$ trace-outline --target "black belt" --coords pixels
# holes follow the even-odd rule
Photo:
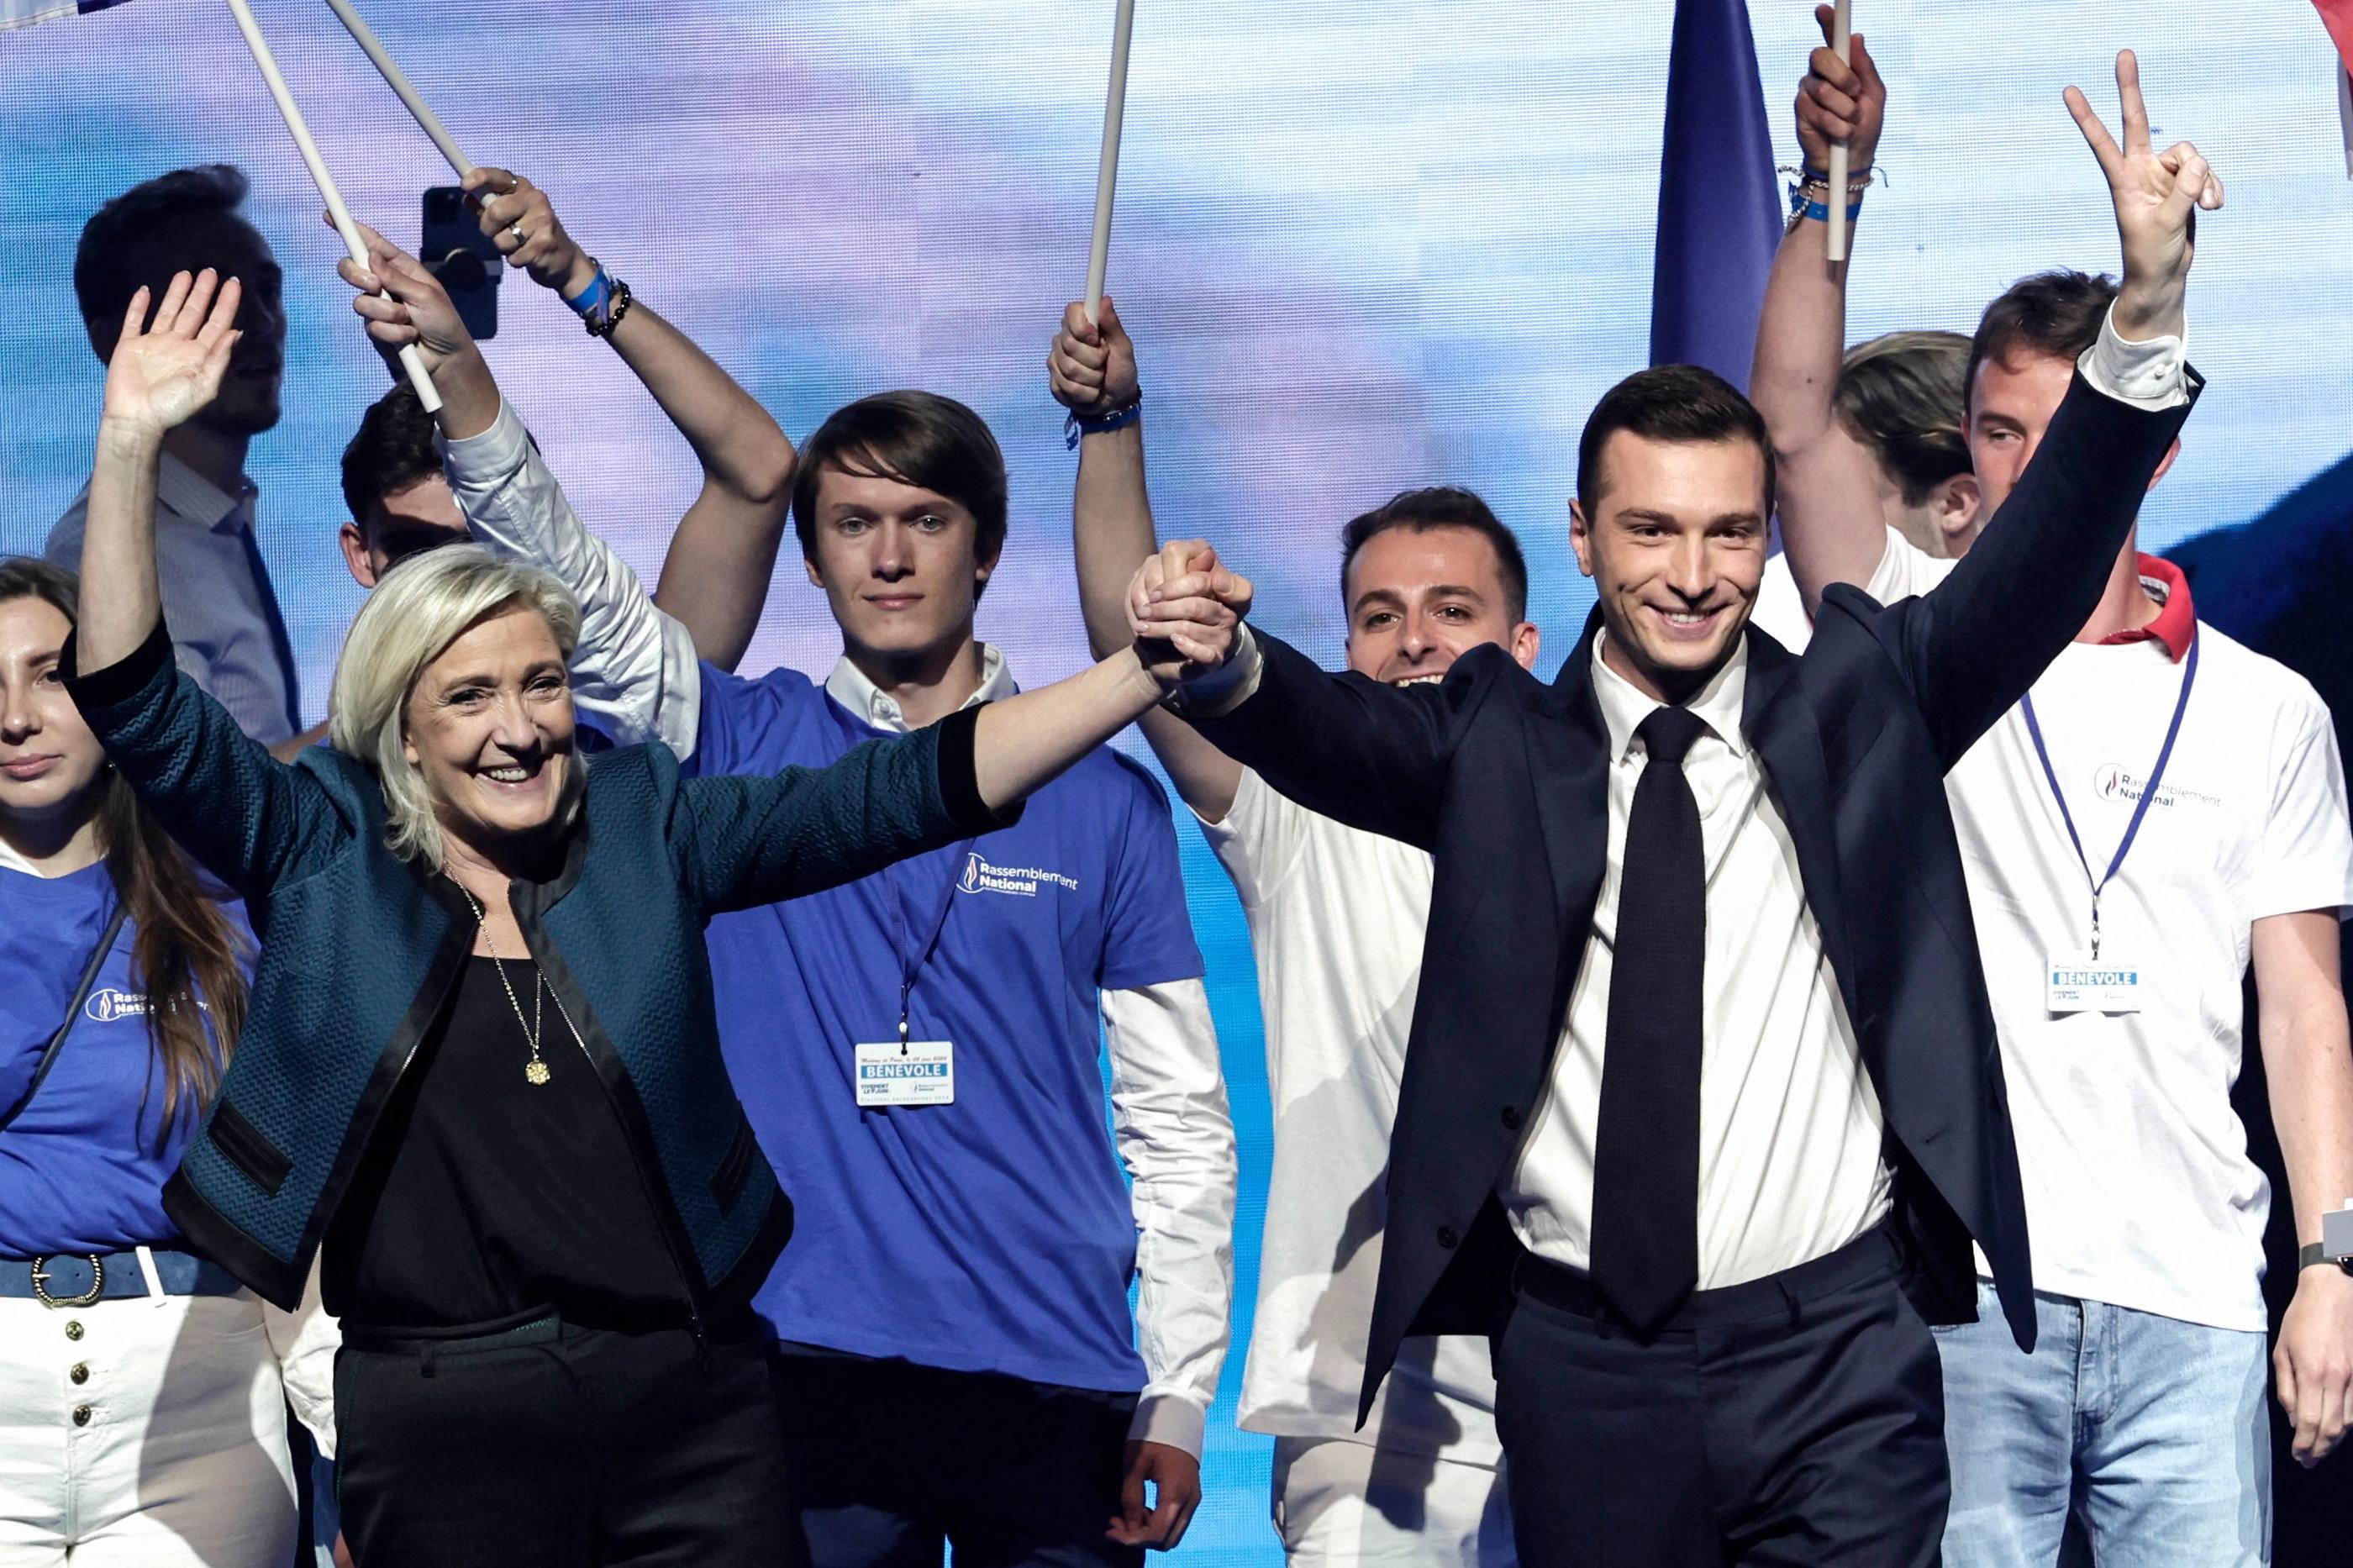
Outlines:
[[[1882,1225],[1831,1254],[1757,1279],[1693,1293],[1661,1327],[1662,1332],[1720,1327],[1788,1315],[1803,1302],[1902,1272],[1902,1256],[1893,1233]],[[1587,1271],[1548,1260],[1523,1248],[1512,1271],[1514,1290],[1574,1316],[1618,1321],[1617,1314],[1606,1307]]]
[[[30,1299],[58,1309],[90,1306],[100,1300],[148,1297],[151,1291],[135,1251],[108,1253],[41,1255],[31,1259],[0,1259],[0,1298]],[[237,1280],[218,1266],[187,1252],[164,1248],[149,1249],[164,1295],[234,1296],[243,1289]]]

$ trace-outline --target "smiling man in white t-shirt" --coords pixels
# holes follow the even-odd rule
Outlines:
[[[1272,1516],[1293,1564],[1508,1568],[1516,1561],[1493,1417],[1493,1380],[1484,1340],[1454,1336],[1412,1338],[1360,1431],[1356,1417],[1383,1233],[1389,1141],[1421,964],[1433,876],[1428,853],[1335,823],[1284,798],[1167,712],[1155,710],[1142,727],[1240,894],[1256,955],[1275,1125],[1258,1302],[1239,1416],[1243,1428],[1275,1436]],[[1526,569],[1517,540],[1475,494],[1443,487],[1406,492],[1345,527],[1342,571],[1349,668],[1394,685],[1438,680],[1467,649],[1494,642],[1533,668],[1539,633],[1525,618]],[[1098,329],[1073,304],[1049,360],[1054,395],[1071,410],[1082,453],[1074,505],[1077,563],[1090,638],[1107,648],[1130,640],[1124,599],[1134,572],[1157,548],[1145,478],[1140,395],[1133,346],[1108,299]]]
[[[2353,904],[2353,833],[2328,712],[2304,679],[2197,621],[2181,574],[2127,541],[2097,612],[2023,700],[1971,749],[1946,780],[2000,1042],[2028,1204],[2041,1339],[2031,1356],[2014,1351],[1982,1282],[1980,1322],[1939,1331],[1954,1484],[1945,1552],[1954,1568],[2052,1563],[2075,1496],[2098,1559],[2197,1568],[2271,1561],[2263,1239],[2270,1194],[2229,1100],[2241,1062],[2242,980],[2251,963],[2262,1002],[2262,1043],[2302,1238],[2319,1241],[2322,1213],[2353,1195],[2353,1063],[2338,969],[2338,921]],[[1953,569],[1881,525],[1865,453],[1829,412],[1843,329],[1845,269],[1825,261],[1822,223],[1800,219],[1785,240],[1767,298],[1753,387],[1781,461],[1780,506],[1792,566],[1810,603],[1830,582],[1856,582],[1884,603],[1928,591]],[[1969,360],[1968,435],[1988,519],[2015,486],[2117,291],[2106,279],[2054,271],[2020,282],[1985,311]],[[2299,1461],[2316,1464],[2345,1433],[2353,1356],[2353,1279],[2330,1262],[2305,1268],[2274,1360]],[[1860,39],[1852,67],[1818,49],[1799,101],[1799,137],[1812,168],[1839,137],[1863,171],[1878,138],[1884,89]],[[2102,161],[2157,169],[2130,56],[2118,61],[2126,139]]]

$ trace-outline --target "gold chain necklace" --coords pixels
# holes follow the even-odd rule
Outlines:
[[[534,969],[534,992],[533,1022],[527,1023],[504,967],[488,936],[486,910],[470,890],[458,884],[477,918],[478,930],[490,954],[530,1050],[530,1058],[523,1070],[526,1082],[536,1087],[549,1083],[552,1072],[543,1055],[543,1005],[546,985],[543,974]]]

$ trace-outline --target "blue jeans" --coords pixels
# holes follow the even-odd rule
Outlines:
[[[1991,1283],[1979,1282],[1978,1322],[1935,1330],[1943,1371],[1952,1494],[1944,1544],[1946,1568],[2044,1568],[2057,1562],[2071,1506],[2077,1510],[2100,1568],[2222,1568],[2271,1563],[2271,1492],[2266,1335],[2203,1326],[2097,1302],[2037,1293],[2038,1345],[2031,1356],[2017,1351]]]

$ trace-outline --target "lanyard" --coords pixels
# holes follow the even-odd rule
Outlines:
[[[2094,879],[2047,750],[2030,692],[2021,703],[2029,732],[2073,845],[2091,886],[2091,953],[2095,960],[2100,952],[2100,898],[2106,885],[2117,876],[2152,801],[2156,798],[2184,717],[2197,671],[2200,642],[2193,629],[2179,694],[2159,752],[2105,873]]]
[[[957,845],[950,862],[950,872],[926,917],[926,924],[917,929],[925,933],[920,948],[910,945],[911,929],[902,868],[896,867],[885,876],[892,889],[898,952],[902,973],[897,1033],[903,1055],[907,1052],[910,1037],[909,1005],[913,987],[937,946],[976,839],[967,839]]]

